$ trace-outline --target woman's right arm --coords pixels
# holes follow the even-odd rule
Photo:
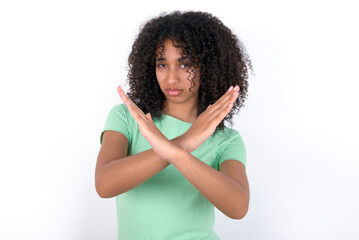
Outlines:
[[[127,138],[121,133],[112,130],[104,131],[102,145],[98,156],[95,173],[95,184],[96,190],[100,197],[105,198],[113,197],[132,189],[167,167],[170,163],[166,160],[162,159],[151,149],[131,156],[127,156],[128,142]],[[208,137],[212,135],[216,127],[233,107],[228,105],[234,102],[238,95],[239,87],[237,86],[232,90],[231,88],[218,100],[214,104],[210,106],[196,119],[187,132],[171,140],[186,151],[190,153],[200,146]]]
[[[108,130],[104,132],[102,143],[97,160],[95,174],[95,187],[99,196],[103,198],[110,198],[131,190],[162,170],[170,164],[167,160],[162,159],[151,149],[145,151],[131,156],[127,156],[128,142],[127,138],[121,133],[116,131]],[[184,139],[182,135],[171,140],[180,146],[184,148]]]

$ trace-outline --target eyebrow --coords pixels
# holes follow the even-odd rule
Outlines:
[[[189,58],[187,56],[183,56],[183,57],[177,59],[178,62],[180,62]],[[157,60],[155,61],[162,61],[166,60],[166,58],[160,57],[159,57],[155,59]]]

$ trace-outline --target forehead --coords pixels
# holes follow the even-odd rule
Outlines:
[[[157,50],[156,53],[157,56],[166,56],[171,57],[169,56],[174,56],[178,57],[179,56],[186,55],[184,49],[183,49],[179,47],[175,47],[176,43],[174,43],[170,40],[165,40],[163,44],[163,50],[161,45]]]

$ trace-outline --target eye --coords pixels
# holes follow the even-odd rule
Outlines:
[[[157,66],[159,68],[163,68],[165,65],[166,64],[158,63]]]
[[[188,68],[189,64],[187,63],[182,63],[181,66],[181,68]]]

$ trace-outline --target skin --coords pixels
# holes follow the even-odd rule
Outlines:
[[[119,94],[137,123],[142,134],[148,141],[151,145],[154,152],[161,158],[174,165],[189,182],[209,201],[218,209],[230,218],[237,219],[243,218],[247,213],[249,206],[249,188],[248,181],[244,165],[240,161],[228,159],[220,165],[220,172],[190,154],[190,152],[200,146],[208,137],[212,135],[216,127],[230,110],[238,94],[238,86],[232,87],[214,104],[206,109],[195,121],[186,133],[181,136],[182,146],[177,145],[169,140],[164,136],[153,122],[150,113],[144,114],[125,94],[119,85],[118,90]]]
[[[182,56],[172,45],[166,42],[166,63],[155,72],[162,90],[166,96],[166,105],[163,111],[168,114],[184,121],[192,122],[192,124],[185,134],[181,135],[181,146],[171,141],[165,137],[153,122],[150,113],[146,114],[131,101],[119,85],[117,90],[121,98],[138,124],[140,132],[148,141],[151,145],[154,152],[161,158],[174,165],[191,184],[218,209],[230,218],[237,219],[241,219],[246,215],[249,205],[249,187],[244,165],[240,161],[228,159],[220,165],[220,172],[190,154],[214,133],[216,127],[230,111],[234,102],[238,96],[239,86],[231,86],[225,94],[196,118],[195,117],[196,108],[198,103],[198,92],[199,82],[197,87],[192,89],[195,93],[195,95],[188,91],[190,83],[187,79],[188,73],[182,69],[185,68],[177,60]],[[168,87],[184,89],[181,96],[169,96],[165,89]]]
[[[166,97],[165,106],[162,110],[162,113],[166,114],[186,122],[193,123],[196,117],[198,102],[198,93],[200,84],[199,79],[199,69],[194,69],[189,76],[187,68],[188,59],[182,59],[181,50],[174,47],[171,40],[166,40],[164,43],[164,53],[162,57],[157,50],[156,66],[156,75],[160,88]],[[179,96],[170,96],[165,88],[175,88],[184,90]],[[192,83],[187,78],[191,79],[195,76],[194,82],[195,86],[189,91]]]

